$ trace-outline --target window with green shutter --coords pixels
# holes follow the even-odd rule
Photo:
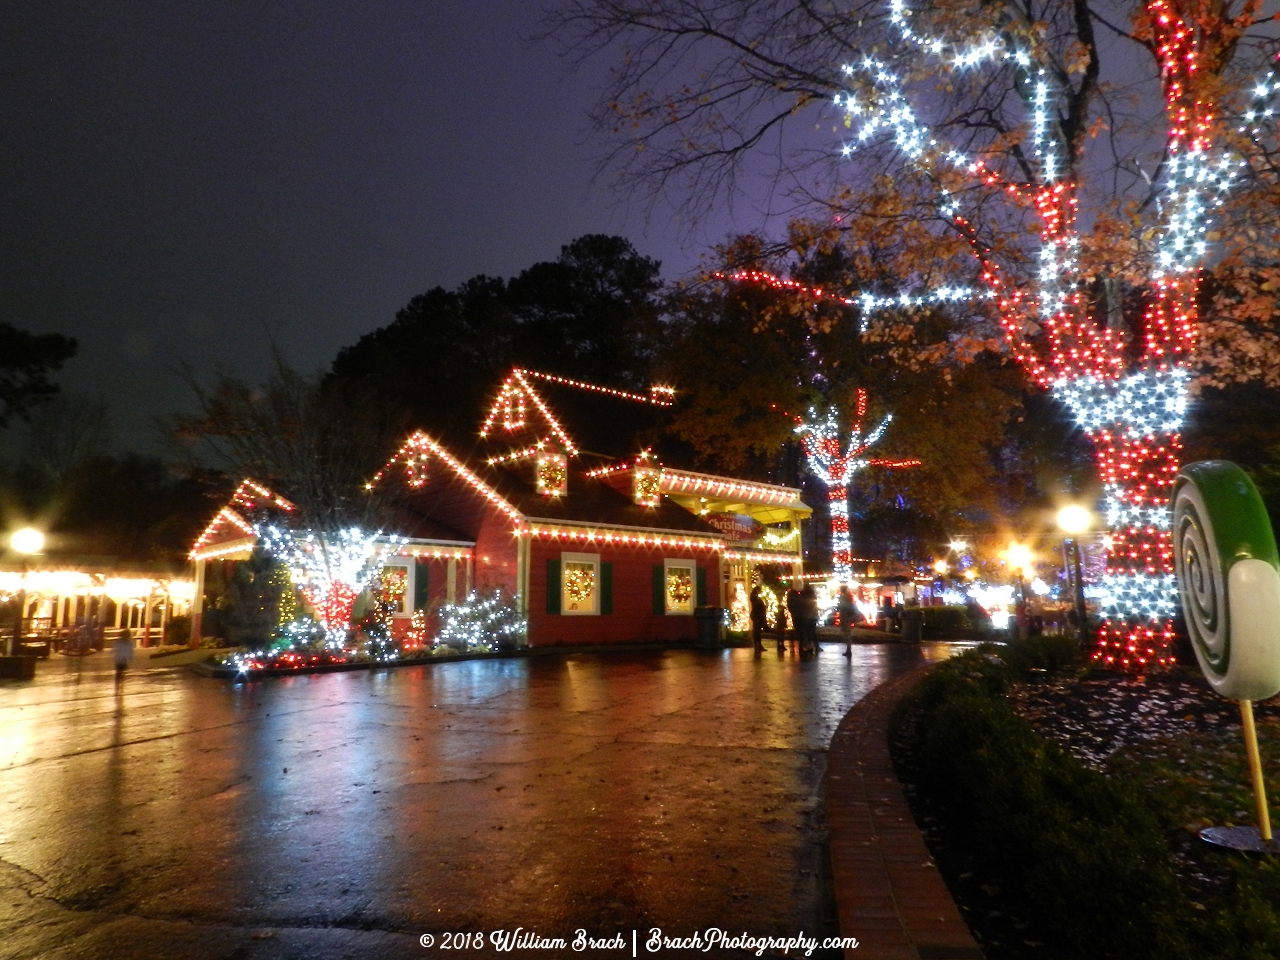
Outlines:
[[[705,606],[707,603],[707,585],[706,568],[702,566],[696,567],[696,606]]]
[[[665,594],[665,565],[656,563],[653,567],[653,613],[657,615],[665,615],[666,611]]]
[[[561,561],[556,558],[547,560],[547,582],[546,613],[556,615],[561,614]]]

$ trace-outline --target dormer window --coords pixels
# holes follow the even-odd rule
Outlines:
[[[540,450],[536,456],[535,467],[536,488],[538,493],[550,497],[561,497],[567,493],[567,455],[557,450]]]
[[[637,504],[644,507],[657,507],[661,498],[661,469],[642,460],[637,463],[634,469],[633,492],[634,499]]]

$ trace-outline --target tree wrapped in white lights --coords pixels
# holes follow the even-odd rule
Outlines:
[[[827,486],[832,533],[833,574],[838,582],[848,582],[852,575],[851,562],[852,558],[847,499],[848,485],[855,473],[870,466],[883,466],[895,468],[920,465],[920,460],[892,460],[867,458],[862,455],[880,440],[893,418],[891,414],[886,415],[879,425],[864,436],[862,432],[862,421],[866,412],[866,392],[860,389],[857,393],[857,409],[847,445],[842,445],[839,417],[835,407],[829,407],[821,419],[814,408],[810,408],[808,420],[797,418],[795,432],[800,435],[810,470]]]
[[[316,614],[316,618],[325,631],[329,646],[339,648],[345,644],[350,628],[352,611],[355,601],[361,593],[379,582],[384,561],[403,541],[399,538],[368,532],[356,527],[329,532],[287,530],[271,525],[257,525],[255,529],[261,545],[288,568],[294,583],[300,587]]]

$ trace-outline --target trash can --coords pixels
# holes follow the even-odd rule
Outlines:
[[[693,613],[696,623],[696,644],[699,648],[710,649],[719,649],[724,646],[725,638],[725,608],[714,606],[698,606]]]
[[[903,608],[900,615],[901,623],[901,641],[906,642],[920,642],[922,638],[922,631],[924,615],[922,608]]]
[[[34,679],[37,657],[33,655],[19,654],[7,656],[0,655],[0,679],[6,679],[29,680]]]

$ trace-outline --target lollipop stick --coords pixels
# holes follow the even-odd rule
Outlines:
[[[1242,699],[1240,706],[1246,748],[1255,800],[1260,837],[1264,841],[1271,841],[1272,835],[1260,757],[1251,701]]]

